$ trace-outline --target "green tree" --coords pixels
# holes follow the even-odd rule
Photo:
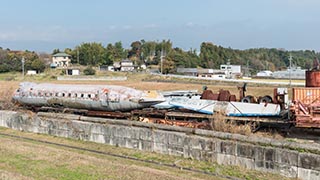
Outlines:
[[[101,65],[105,62],[106,54],[105,56],[106,51],[104,47],[103,47],[101,43],[91,42],[93,43],[84,43],[79,46],[76,47],[77,50],[79,50],[79,60],[81,65],[87,65],[96,66]]]
[[[58,49],[54,49],[52,53],[52,55],[59,53],[60,53],[60,50]]]
[[[32,61],[31,65],[31,69],[36,70],[38,72],[43,72],[45,70],[46,66],[45,67],[45,62],[39,59],[36,59]]]
[[[0,63],[0,73],[5,73],[10,71],[11,70],[9,65],[5,63]]]
[[[111,65],[114,63],[112,62],[117,62],[121,61],[121,60],[126,58],[127,54],[127,53],[123,47],[121,42],[116,42],[113,46],[111,43],[107,45],[106,50],[104,61],[103,65],[104,64],[107,65]]]
[[[145,42],[143,39],[143,42],[141,46],[141,59],[145,61],[147,64],[151,64],[151,63],[155,57],[156,53],[156,49],[157,43],[155,41],[151,41]]]
[[[131,43],[131,48],[128,53],[128,58],[132,60],[135,64],[141,64],[141,49],[142,45],[140,41],[136,41]]]
[[[200,49],[201,53],[200,51],[201,66],[204,68],[219,68],[220,64],[224,63],[222,59],[220,57],[218,53],[218,49],[220,48],[211,43],[202,43]]]
[[[3,50],[1,47],[0,52],[0,61],[8,58],[8,51],[7,50]]]

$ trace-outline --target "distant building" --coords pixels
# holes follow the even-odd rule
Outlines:
[[[272,71],[264,70],[266,71],[262,71],[258,72],[256,76],[259,77],[272,77],[273,73]]]
[[[225,77],[225,72],[221,70],[215,69],[211,69],[193,68],[177,68],[177,73],[189,76],[193,76],[209,78],[216,78],[214,79],[220,78],[224,79]]]
[[[143,63],[140,67],[140,69],[145,70],[147,69],[147,66],[144,64]]]
[[[106,65],[103,65],[99,66],[99,71],[108,71],[108,66]]]
[[[124,59],[119,62],[115,62],[114,61],[113,66],[108,66],[108,71],[119,71],[130,72],[136,70],[137,65],[136,67],[131,60],[127,59]]]
[[[198,69],[198,77],[204,77],[218,79],[223,79],[225,78],[225,74],[224,71],[223,71],[216,69]]]
[[[109,71],[115,71],[114,66],[108,66],[107,69]]]
[[[128,59],[125,59],[121,61],[120,64],[120,71],[134,71],[135,67],[136,66],[134,66],[132,61]]]
[[[193,68],[177,68],[177,73],[185,75],[202,77],[218,79],[233,78],[233,79],[238,78],[242,76],[241,70],[241,66],[239,65],[222,65],[221,64],[220,69],[211,69]]]
[[[196,68],[177,68],[177,73],[180,74],[192,76],[198,76],[198,69]]]
[[[225,65],[220,65],[220,70],[224,71],[226,76],[226,78],[238,78],[242,76],[241,67],[241,65],[235,65],[227,64]]]
[[[305,69],[301,69],[301,67],[293,67],[292,69],[291,67],[291,71],[289,67],[287,70],[281,71],[277,71],[273,72],[272,78],[273,76],[273,78],[282,79],[305,79],[306,70]]]
[[[28,70],[26,74],[29,75],[36,75],[37,73],[37,71],[35,70]]]
[[[103,65],[99,66],[99,71],[115,71],[115,67],[112,65]],[[120,63],[119,65],[119,71],[120,69]]]
[[[114,71],[120,71],[121,69],[121,63],[119,62],[114,62],[113,65],[114,69],[113,67]]]
[[[51,67],[54,67],[52,66],[56,65],[56,67],[68,67],[71,63],[71,56],[65,53],[56,53],[58,54],[54,54],[52,57],[52,63]]]
[[[80,75],[80,69],[76,68],[70,68],[66,69],[66,75]]]

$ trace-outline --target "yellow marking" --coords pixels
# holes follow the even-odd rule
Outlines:
[[[159,96],[158,92],[154,90],[150,91],[146,91],[146,95],[147,93],[146,98],[158,98]]]

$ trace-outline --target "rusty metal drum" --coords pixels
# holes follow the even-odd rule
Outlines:
[[[306,71],[306,87],[320,87],[320,71]]]

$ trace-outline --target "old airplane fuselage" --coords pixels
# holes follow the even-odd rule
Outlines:
[[[46,83],[40,84],[25,82],[20,84],[20,86],[14,94],[12,99],[23,105],[39,107],[45,106],[70,108],[105,111],[131,111],[129,110],[144,108],[165,101],[162,95],[159,94],[155,91],[142,91],[127,87],[111,85],[78,85],[56,84],[48,84]]]

